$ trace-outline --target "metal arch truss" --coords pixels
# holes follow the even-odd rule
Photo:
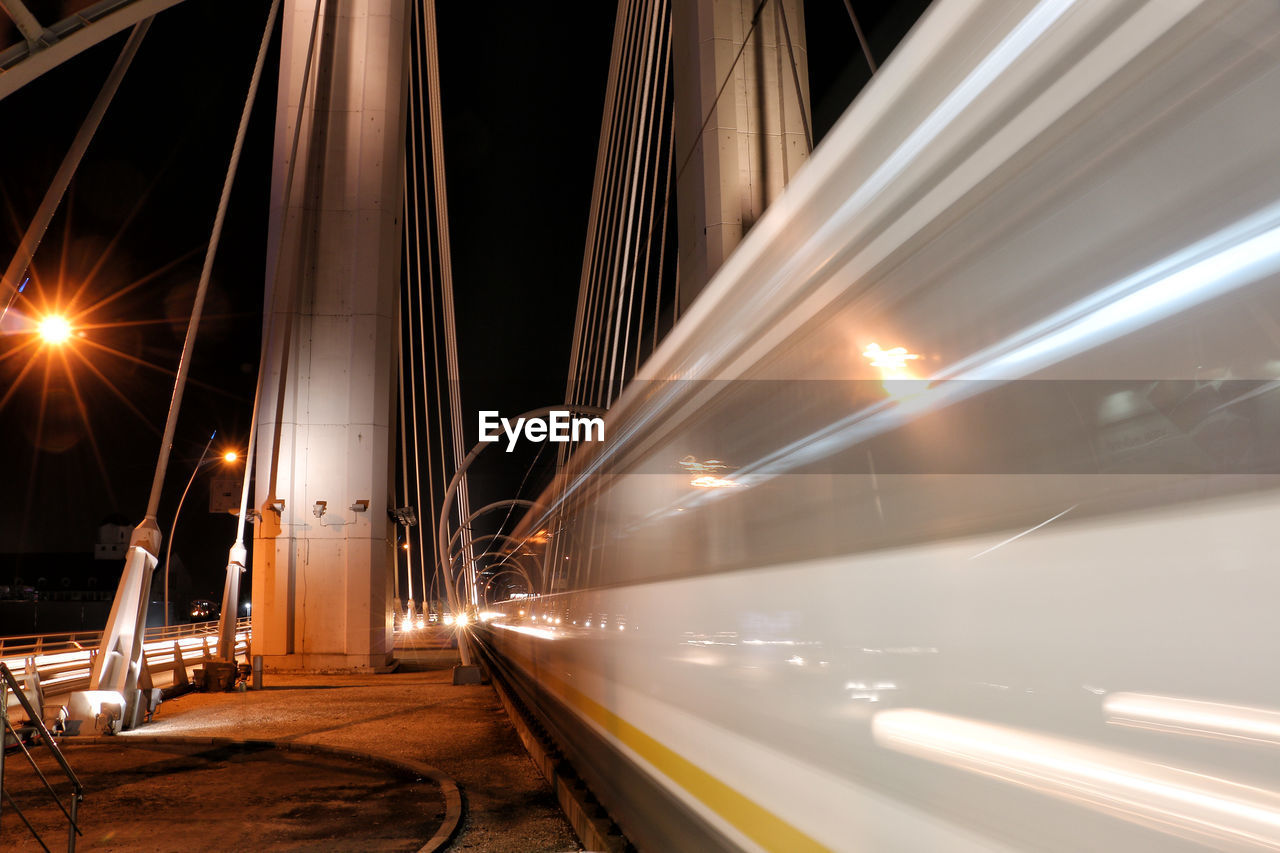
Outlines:
[[[506,507],[514,508],[523,506],[530,510],[541,505],[533,501],[521,499],[509,499],[493,502],[483,507],[470,514],[459,528],[452,536],[448,543],[448,558],[451,562],[456,558],[454,548],[464,531],[471,528],[472,522],[482,515]]]
[[[476,537],[475,542],[504,542],[509,544],[477,554],[462,566],[476,566],[482,557],[493,556],[502,558],[490,568],[506,564],[512,560],[519,564],[526,557],[532,559],[542,583],[537,586],[540,593],[545,593],[546,575],[544,563],[537,555],[530,552],[519,552],[524,542],[506,534],[497,533]],[[449,564],[451,578],[459,560],[466,555],[460,551],[451,557]],[[531,592],[535,591],[531,583]]]
[[[182,2],[182,0],[100,0],[72,15],[46,27],[40,23],[21,0],[0,0],[0,11],[12,20],[23,37],[22,41],[0,50],[0,99],[6,97],[31,81],[90,47],[141,21]]]
[[[510,575],[518,578],[522,578],[525,582],[529,593],[533,593],[534,589],[530,577],[527,572],[518,566],[514,568],[505,568],[492,574],[488,579],[483,587],[481,595],[482,602],[486,607],[490,603],[488,597],[489,590],[494,581],[501,576]]]

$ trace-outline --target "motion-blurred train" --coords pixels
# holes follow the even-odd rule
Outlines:
[[[535,699],[571,761],[632,841],[644,850],[1244,850],[1280,848],[1280,3],[1264,0],[938,0],[719,272],[609,413],[604,444],[582,446],[518,532],[536,547],[549,595],[501,604],[475,636]]]

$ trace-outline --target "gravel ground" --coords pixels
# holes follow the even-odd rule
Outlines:
[[[311,743],[377,753],[419,761],[437,768],[457,782],[464,800],[463,824],[448,849],[521,853],[552,853],[582,850],[547,784],[532,764],[490,685],[452,686],[450,669],[457,660],[456,653],[442,647],[444,635],[430,630],[402,639],[406,647],[396,651],[408,670],[385,675],[317,674],[265,674],[263,690],[242,693],[190,694],[161,704],[153,720],[136,731],[139,736],[225,737]]]

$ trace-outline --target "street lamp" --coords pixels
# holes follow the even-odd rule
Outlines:
[[[70,323],[66,318],[59,315],[48,315],[40,320],[38,327],[38,333],[46,343],[56,345],[66,342],[70,337],[72,332]]]
[[[169,628],[169,592],[170,560],[177,522],[187,495],[193,483],[196,476],[205,464],[211,444],[216,436],[216,429],[208,440],[183,492],[173,519],[166,547],[164,586],[164,626]],[[234,463],[238,458],[238,454],[234,451],[228,451],[221,456],[225,463]]]

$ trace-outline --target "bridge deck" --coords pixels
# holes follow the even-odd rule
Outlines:
[[[548,786],[531,763],[490,685],[453,687],[450,674],[458,653],[448,647],[444,629],[400,635],[401,671],[387,675],[312,674],[266,675],[264,690],[242,693],[190,694],[162,704],[152,722],[118,739],[164,737],[223,737],[318,745],[386,755],[431,765],[454,780],[463,793],[464,815],[460,829],[447,849],[473,848],[489,851],[563,851],[580,849]],[[94,791],[87,791],[82,813],[86,822],[93,819]],[[192,820],[213,828],[222,815],[191,815]]]

